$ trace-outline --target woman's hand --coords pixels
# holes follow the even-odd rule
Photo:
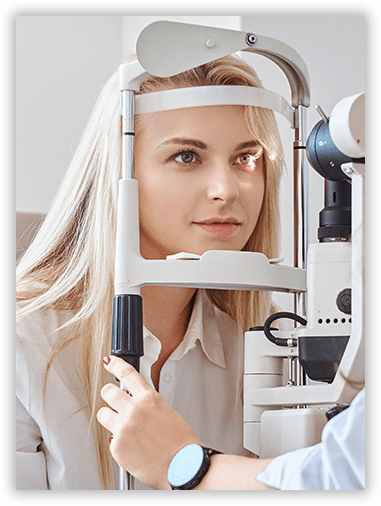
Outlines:
[[[176,453],[185,446],[192,443],[203,444],[196,434],[184,419],[162,398],[160,394],[150,387],[136,370],[122,359],[113,356],[104,359],[106,370],[121,381],[129,394],[112,384],[106,384],[101,391],[101,397],[109,404],[110,408],[104,407],[99,410],[97,416],[99,422],[112,433],[110,448],[113,457],[120,466],[124,468],[137,479],[155,489],[171,489],[167,479],[167,472],[169,464]]]

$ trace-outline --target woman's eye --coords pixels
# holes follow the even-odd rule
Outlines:
[[[260,153],[245,153],[240,155],[234,160],[233,164],[241,166],[242,169],[247,171],[252,173],[255,169],[257,165],[257,161],[260,156]]]
[[[197,160],[195,154],[192,152],[183,152],[179,154],[174,159],[176,162],[183,163],[187,164],[196,162]]]

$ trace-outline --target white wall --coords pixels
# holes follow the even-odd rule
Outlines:
[[[16,211],[36,213],[46,213],[74,153],[99,91],[106,81],[135,46],[136,38],[146,25],[158,19],[165,19],[240,29],[240,16],[59,16],[17,16],[16,22]]]
[[[121,57],[121,22],[118,16],[18,16],[16,20],[16,210],[25,212],[46,213],[75,150],[94,103],[95,97],[107,79],[120,63]]]

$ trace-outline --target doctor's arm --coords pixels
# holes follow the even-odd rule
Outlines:
[[[210,468],[201,482],[194,490],[269,490],[273,488],[256,480],[256,475],[266,467],[273,459],[264,459],[250,458],[241,456],[229,455],[220,454],[212,457]]]
[[[134,368],[122,360],[111,356],[109,363],[105,365],[106,370],[122,382],[130,395],[113,384],[106,384],[100,394],[110,407],[102,407],[98,413],[98,421],[111,432],[110,450],[116,462],[140,481],[155,489],[171,489],[167,477],[168,467],[176,453],[188,444],[204,445],[190,426],[155,390],[151,388]],[[270,488],[254,478],[272,459],[255,459],[232,455],[218,454],[212,456],[209,470],[195,490],[262,490]]]

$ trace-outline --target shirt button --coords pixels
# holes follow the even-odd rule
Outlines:
[[[190,350],[192,350],[196,349],[196,344],[193,344],[190,348]]]
[[[172,383],[174,378],[173,377],[172,375],[168,374],[166,376],[165,374],[164,381],[167,383]]]

